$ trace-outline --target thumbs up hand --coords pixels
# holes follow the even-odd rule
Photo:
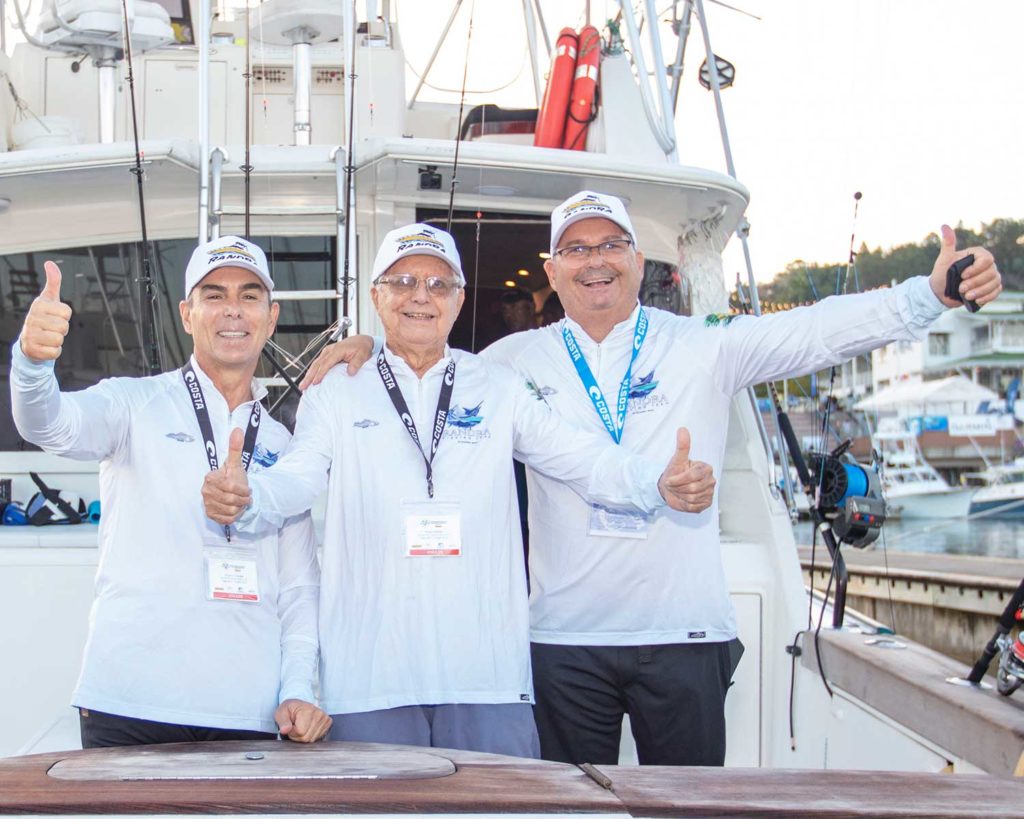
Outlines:
[[[30,359],[36,362],[55,360],[61,355],[63,344],[70,327],[71,307],[60,301],[61,275],[60,269],[54,262],[48,261],[44,264],[46,283],[41,293],[32,303],[24,322],[20,338],[21,351]]]
[[[678,511],[694,513],[702,512],[710,506],[713,498],[716,483],[711,466],[703,462],[690,460],[690,434],[686,428],[682,427],[677,430],[676,449],[658,482],[659,491],[669,507]]]
[[[932,290],[943,304],[948,307],[959,307],[961,302],[945,297],[947,272],[953,263],[969,255],[974,255],[974,263],[964,270],[961,277],[960,293],[965,299],[976,302],[981,305],[995,300],[1002,290],[1001,276],[991,253],[984,248],[973,247],[960,251],[956,251],[956,239],[954,231],[947,225],[942,225],[940,252],[934,264],[930,279]]]
[[[206,515],[217,523],[230,524],[237,520],[251,502],[251,493],[241,459],[244,436],[241,429],[235,428],[231,433],[227,458],[217,470],[209,472],[204,480],[202,491]]]

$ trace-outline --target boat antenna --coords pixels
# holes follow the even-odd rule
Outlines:
[[[241,167],[244,175],[244,238],[249,241],[251,237],[251,176],[253,168],[251,162],[251,82],[252,78],[251,55],[251,37],[252,31],[250,23],[251,7],[247,1],[245,14],[246,24],[245,68],[244,76],[245,84],[245,140],[244,163]]]
[[[842,282],[842,293],[846,293],[849,276],[852,268],[856,278],[856,273],[855,260],[856,254],[854,249],[859,202],[862,197],[862,193],[858,191],[854,193],[854,208],[848,258]]]
[[[463,123],[463,114],[466,94],[469,54],[473,30],[473,20],[475,9],[475,0],[470,8],[464,65],[458,120],[455,139],[455,147],[446,230],[450,233],[453,217],[455,192],[458,181],[457,175],[458,171],[459,150]]]
[[[124,25],[124,46],[132,121],[135,156],[134,166],[130,170],[136,176],[141,226],[141,241],[142,273],[139,279],[140,308],[140,327],[142,339],[143,368],[146,375],[155,375],[161,371],[160,352],[156,329],[156,295],[150,262],[144,194],[142,159],[139,136],[133,67],[131,36],[127,0],[121,0]]]

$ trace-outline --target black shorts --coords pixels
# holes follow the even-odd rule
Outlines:
[[[276,740],[276,734],[249,730],[227,729],[172,724],[116,715],[80,708],[80,726],[82,747],[86,749],[108,747],[172,743],[229,740]]]

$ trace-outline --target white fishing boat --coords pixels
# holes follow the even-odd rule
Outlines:
[[[1017,459],[1009,463],[991,465],[988,469],[974,473],[966,473],[963,477],[965,485],[975,487],[970,506],[970,514],[988,517],[1024,519],[1024,460]]]
[[[946,519],[966,517],[969,512],[975,489],[967,486],[953,487],[923,458],[915,433],[908,429],[901,419],[883,419],[879,424],[879,429],[872,436],[873,443],[882,458],[881,482],[888,512],[893,517],[921,519]]]
[[[626,199],[646,258],[643,301],[682,312],[711,313],[728,309],[720,251],[735,234],[745,243],[747,189],[729,174],[679,163],[673,100],[684,59],[691,78],[712,44],[701,0],[672,3],[676,33],[657,24],[655,3],[616,3],[621,38],[605,30],[598,110],[583,151],[535,147],[530,127],[537,111],[516,112],[419,100],[419,86],[407,94],[404,43],[424,33],[404,26],[396,4],[274,0],[250,9],[195,0],[171,11],[146,0],[124,5],[48,0],[0,64],[17,96],[0,107],[11,150],[0,154],[1,336],[14,339],[46,258],[60,259],[75,323],[57,371],[65,388],[87,385],[106,375],[141,373],[148,340],[139,322],[152,302],[160,367],[178,366],[187,347],[175,317],[185,259],[199,237],[247,231],[267,248],[283,307],[277,342],[290,375],[313,338],[345,318],[361,333],[380,330],[368,297],[370,260],[385,232],[413,221],[445,220],[454,189],[453,231],[463,251],[470,289],[452,344],[470,347],[494,328],[486,308],[521,271],[539,278],[551,208],[575,190],[597,189]],[[627,741],[620,767],[589,773],[567,766],[453,752],[348,748],[352,768],[342,769],[332,747],[296,748],[253,748],[231,747],[78,752],[75,715],[68,705],[86,633],[97,555],[94,527],[0,527],[0,658],[0,756],[38,754],[0,761],[0,813],[555,813],[650,815],[899,812],[917,815],[1006,815],[1024,804],[1021,783],[970,776],[1020,773],[1024,714],[1017,704],[980,688],[946,685],[966,668],[921,646],[860,630],[809,630],[809,603],[768,440],[751,393],[734,400],[720,490],[722,550],[745,653],[727,699],[728,747],[725,771],[633,770]],[[6,418],[0,443],[0,475],[12,478],[14,499],[28,498],[32,470],[57,487],[97,497],[97,467],[24,450]],[[528,32],[523,50],[540,106],[554,24],[578,25],[583,4],[565,21],[542,15],[542,3],[475,4]],[[138,254],[141,230],[132,119],[138,122],[155,297],[140,297]],[[450,36],[469,12],[455,1],[436,49],[466,50]],[[124,16],[134,37],[135,108],[121,48]],[[707,77],[720,114],[719,72]],[[938,492],[946,505],[962,501],[957,492]],[[380,776],[382,784],[341,780]]]

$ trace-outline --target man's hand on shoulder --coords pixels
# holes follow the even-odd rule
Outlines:
[[[21,350],[31,360],[37,362],[56,360],[61,354],[64,341],[70,327],[71,307],[60,301],[61,272],[58,266],[51,260],[44,263],[46,283],[41,293],[32,303],[26,316],[20,339]]]
[[[208,517],[218,523],[225,524],[232,523],[239,518],[252,500],[246,473],[241,463],[241,453],[244,442],[244,435],[241,429],[236,428],[231,431],[228,456],[216,471],[209,472],[204,480],[202,494],[206,513]]]
[[[358,371],[372,356],[374,347],[374,338],[366,335],[355,335],[324,347],[313,362],[299,386],[304,391],[310,387],[320,383],[331,369],[342,363],[348,363],[347,371],[348,375],[355,375]]]
[[[275,712],[274,718],[279,728],[279,733],[291,741],[307,743],[315,742],[321,739],[326,735],[332,724],[332,718],[314,704],[298,699],[288,699],[281,703]]]
[[[712,504],[716,483],[711,466],[703,462],[689,460],[690,436],[687,428],[678,428],[676,450],[658,482],[659,491],[669,507],[678,511],[693,513],[701,513]]]
[[[945,296],[947,273],[953,263],[970,255],[974,255],[974,262],[963,271],[959,291],[965,299],[983,305],[996,299],[1002,290],[1001,276],[991,253],[986,249],[979,247],[971,247],[960,251],[956,251],[956,239],[954,231],[947,225],[942,225],[941,230],[941,248],[929,279],[933,292],[944,305],[951,308],[960,306],[961,302]]]

